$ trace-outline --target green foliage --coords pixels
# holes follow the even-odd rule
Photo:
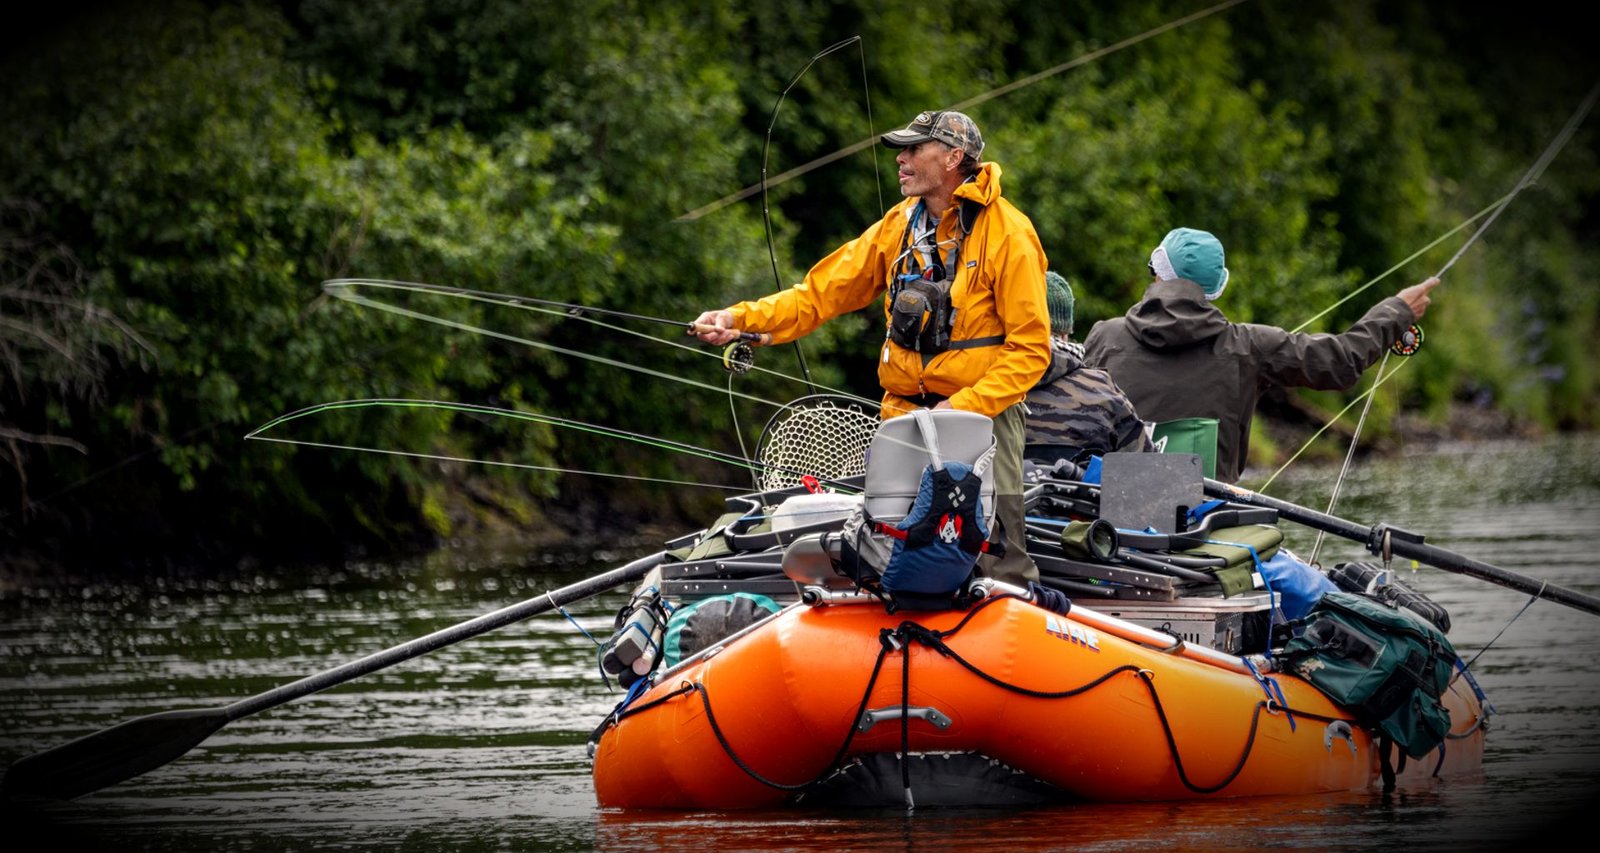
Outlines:
[[[304,1],[105,5],[48,31],[52,38],[4,58],[0,195],[6,206],[0,292],[0,437],[6,441],[8,536],[72,553],[66,543],[91,540],[160,555],[234,549],[355,543],[383,548],[492,525],[537,526],[546,511],[571,502],[700,512],[704,502],[648,478],[741,482],[738,469],[574,430],[441,408],[352,407],[289,420],[260,435],[412,456],[243,440],[250,431],[286,413],[335,400],[407,397],[542,412],[734,453],[748,452],[776,405],[806,392],[795,347],[760,352],[762,372],[730,382],[711,350],[689,344],[671,324],[784,285],[899,199],[892,153],[879,146],[820,162],[925,110],[967,104],[1004,172],[1005,193],[1035,222],[1052,263],[1077,289],[1080,330],[1120,312],[1142,292],[1149,249],[1178,224],[1214,230],[1226,244],[1233,283],[1221,304],[1233,319],[1338,331],[1375,302],[1449,263],[1560,130],[1596,78],[1596,60],[1537,3],[1249,2],[1089,58],[1205,7],[1190,3],[798,0],[790,4],[598,0],[578,9],[545,0],[406,0],[378,5]],[[1503,407],[1529,423],[1593,429],[1600,395],[1593,203],[1600,187],[1593,132],[1585,127],[1456,260],[1427,317],[1428,345],[1376,398],[1368,428],[1379,431],[1402,410],[1442,417],[1455,402]],[[875,397],[873,353],[881,336],[876,306],[825,326],[798,350],[819,386]],[[406,280],[628,313],[582,317],[433,294],[361,288],[378,306],[335,299],[321,282],[343,277]],[[30,269],[51,269],[50,296],[85,319],[23,301]],[[1330,412],[1353,400],[1356,390],[1306,396]],[[751,186],[759,191],[694,219],[680,217]],[[562,467],[647,478],[630,482],[559,474]],[[1429,251],[1422,248],[1475,215],[1481,217]]]

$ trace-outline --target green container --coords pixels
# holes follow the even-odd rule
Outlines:
[[[1153,430],[1152,437],[1157,449],[1165,453],[1195,454],[1201,458],[1205,477],[1214,478],[1216,474],[1215,464],[1217,443],[1218,420],[1207,418],[1186,418],[1157,423]]]

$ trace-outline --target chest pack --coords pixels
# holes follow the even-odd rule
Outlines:
[[[865,496],[861,507],[844,524],[840,569],[862,586],[880,591],[895,607],[921,610],[947,608],[972,577],[980,554],[1000,552],[1001,544],[989,542],[994,503],[991,469],[995,451],[991,419],[968,411],[915,409],[910,415],[885,421],[868,452]]]
[[[921,353],[925,361],[947,350],[993,345],[1005,342],[1003,335],[964,340],[952,340],[956,310],[952,301],[951,291],[960,267],[960,258],[965,238],[971,230],[983,205],[969,198],[959,201],[956,235],[947,254],[941,255],[937,238],[937,223],[928,217],[923,201],[915,207],[903,235],[900,254],[894,266],[889,292],[889,316],[887,337],[898,346]]]
[[[1421,758],[1439,746],[1450,729],[1450,715],[1440,700],[1454,673],[1457,654],[1442,632],[1424,620],[1363,595],[1342,591],[1325,591],[1304,617],[1288,624],[1293,634],[1277,657],[1283,669],[1301,675],[1336,702],[1350,710],[1362,724],[1379,730],[1412,757]]]

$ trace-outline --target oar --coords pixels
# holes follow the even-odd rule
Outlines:
[[[139,717],[18,760],[5,771],[3,788],[6,799],[72,799],[144,773],[178,758],[230,722],[288,702],[455,643],[592,596],[622,584],[641,579],[666,558],[665,550],[639,559],[618,568],[328,670],[216,708],[179,710]]]
[[[1414,559],[1440,569],[1481,579],[1600,616],[1600,599],[1494,566],[1448,550],[1424,544],[1422,535],[1381,524],[1365,526],[1258,493],[1207,478],[1204,482],[1204,492],[1212,497],[1275,509],[1281,517],[1361,543],[1375,554],[1391,553]]]

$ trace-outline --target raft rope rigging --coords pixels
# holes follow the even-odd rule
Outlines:
[[[985,608],[1006,598],[1028,601],[1025,597],[1009,592],[989,596],[974,605],[954,627],[940,632],[908,620],[895,628],[879,629],[880,648],[853,720],[863,720],[886,658],[892,651],[902,654],[900,725],[902,782],[908,811],[915,808],[909,780],[909,721],[910,647],[914,641],[953,661],[977,677],[1003,690],[1032,698],[1052,700],[1069,698],[1088,692],[1127,672],[1136,675],[1149,693],[1180,782],[1193,793],[1208,794],[1223,790],[1237,778],[1248,762],[1258,737],[1261,713],[1284,713],[1293,727],[1295,716],[1328,724],[1362,725],[1353,718],[1328,716],[1289,707],[1274,679],[1254,673],[1267,695],[1254,706],[1249,730],[1237,764],[1215,785],[1200,785],[1191,780],[1182,762],[1181,752],[1151,672],[1131,664],[1118,665],[1079,687],[1049,692],[1013,684],[987,672],[964,658],[946,643]],[[801,791],[826,779],[840,768],[860,727],[854,721],[836,753],[817,777],[803,783],[784,783],[765,777],[740,756],[716,719],[708,687],[700,681],[684,681],[671,691],[644,704],[631,704],[638,695],[631,692],[589,736],[591,753],[606,730],[630,716],[657,708],[691,692],[700,696],[709,726],[727,756],[742,772],[763,785],[782,791]],[[1388,760],[1389,749],[1379,742],[1386,791],[1393,787],[1394,771]],[[1442,768],[1445,748],[1441,743],[1435,774]],[[1401,752],[1399,769],[1403,770],[1408,756]],[[650,682],[646,677],[637,684]]]

